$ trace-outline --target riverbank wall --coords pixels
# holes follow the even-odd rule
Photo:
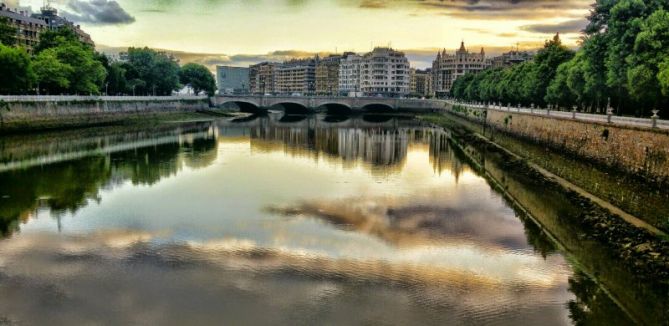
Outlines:
[[[528,240],[542,255],[547,256],[560,249],[575,263],[577,273],[584,273],[599,285],[589,287],[594,291],[592,297],[581,297],[595,313],[608,313],[616,311],[606,307],[610,304],[604,297],[609,297],[638,324],[654,325],[666,319],[669,313],[665,299],[667,290],[666,275],[666,252],[669,248],[665,241],[660,240],[646,231],[626,224],[621,219],[579,194],[565,188],[555,181],[540,174],[524,161],[497,145],[472,133],[457,120],[447,121],[447,119],[427,120],[451,129],[451,144],[467,158],[469,163],[483,175],[501,192],[514,208],[525,225]],[[582,286],[577,278],[570,278],[570,285],[574,287]],[[662,252],[658,257],[654,252]]]
[[[201,110],[206,110],[209,106],[209,101],[207,97],[179,97],[173,96],[127,97],[63,96],[0,96],[0,132],[13,132],[109,124],[120,123],[133,118],[166,114],[195,112]]]
[[[505,111],[455,105],[448,105],[447,111],[495,130],[531,141],[579,158],[627,173],[639,176],[645,179],[661,184],[669,182],[669,131],[661,129],[628,126],[598,122],[591,122],[560,117],[542,116],[519,112]]]

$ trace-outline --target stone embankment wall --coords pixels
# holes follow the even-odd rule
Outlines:
[[[169,113],[192,112],[208,108],[209,102],[207,98],[150,97],[140,98],[117,98],[55,97],[48,98],[44,97],[32,100],[25,98],[0,98],[0,132],[42,129],[92,125],[122,122],[129,118]]]
[[[540,116],[523,113],[508,112],[502,111],[460,107],[451,107],[449,111],[472,120],[482,123],[485,117],[487,125],[504,132],[563,151],[568,154],[594,161],[603,165],[616,168],[626,172],[637,174],[659,181],[665,182],[669,180],[669,131],[656,129],[631,127],[594,122],[577,121],[572,119]]]

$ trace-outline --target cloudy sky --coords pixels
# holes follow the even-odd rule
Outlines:
[[[438,48],[455,49],[462,40],[478,51],[482,45],[491,53],[500,52],[518,44],[522,48],[535,48],[556,32],[561,32],[566,43],[575,46],[593,0],[114,0],[53,0],[54,5],[67,17],[81,24],[102,50],[111,51],[130,46],[145,46],[182,52],[180,57],[209,64],[221,64],[244,65],[266,59],[278,59],[309,54],[350,50],[364,52],[377,45],[389,46],[406,51],[415,66],[426,67]],[[4,0],[11,6],[32,6],[35,10],[42,4],[42,0]]]

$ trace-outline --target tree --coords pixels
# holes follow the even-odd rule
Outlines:
[[[58,57],[58,53],[56,49],[47,49],[36,56],[33,61],[34,70],[36,75],[37,86],[40,92],[45,92],[48,94],[57,94],[67,92],[70,87],[70,80],[74,73],[74,68],[71,66],[60,61]]]
[[[526,87],[525,89],[526,101],[528,100],[541,105],[545,104],[545,98],[547,93],[547,89],[551,82],[555,77],[558,68],[561,64],[570,60],[575,54],[562,44],[559,34],[556,34],[553,39],[546,42],[544,48],[538,51],[534,59],[534,67],[525,80]]]
[[[128,51],[128,62],[124,67],[126,70],[126,77],[130,83],[135,94],[140,94],[171,95],[172,92],[179,89],[179,66],[173,58],[164,54],[148,48],[130,48]]]
[[[49,30],[43,31],[40,35],[40,40],[38,44],[34,47],[34,53],[38,54],[43,51],[51,48],[55,48],[69,43],[76,43],[86,47],[92,50],[91,46],[84,43],[80,42],[77,35],[69,28],[60,28],[55,30]]]
[[[182,84],[191,86],[196,94],[204,92],[209,96],[213,96],[215,94],[216,84],[213,74],[203,65],[192,63],[182,66],[180,73],[180,80]]]
[[[0,45],[0,94],[21,94],[29,91],[32,87],[35,77],[29,55],[27,53],[23,48],[14,48],[2,45]]]
[[[628,87],[630,94],[638,101],[645,104],[655,106],[667,100],[662,91],[662,72],[665,63],[669,58],[669,12],[662,10],[658,10],[642,22],[640,31],[635,40],[633,53],[625,60],[629,66],[627,73]]]
[[[53,49],[59,61],[64,64],[68,65],[74,69],[69,77],[70,84],[68,89],[70,93],[81,94],[99,94],[107,73],[102,64],[96,60],[94,51],[90,47],[77,43],[70,42],[54,48]]]
[[[16,39],[17,29],[10,25],[8,18],[4,17],[0,17],[0,44],[10,46],[14,46],[16,43]]]
[[[109,65],[106,84],[107,82],[107,92],[114,95],[128,93],[128,81],[126,78],[126,70],[125,65],[121,63],[116,62]]]
[[[567,81],[569,76],[569,72],[574,64],[574,59],[564,63],[559,66],[555,77],[547,89],[547,94],[545,100],[548,103],[556,104],[560,107],[571,107],[573,104],[574,95],[569,86]]]
[[[668,58],[663,61],[663,63],[659,65],[660,70],[658,74],[658,78],[660,83],[661,90],[663,95],[669,97],[669,58]]]

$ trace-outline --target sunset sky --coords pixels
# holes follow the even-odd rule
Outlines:
[[[353,51],[364,52],[375,46],[388,45],[406,52],[415,67],[426,67],[434,56],[438,48],[455,49],[463,39],[476,52],[484,45],[489,53],[498,53],[519,44],[521,48],[535,48],[556,32],[561,32],[566,44],[575,46],[593,0],[340,0],[55,0],[53,4],[65,16],[79,23],[93,38],[100,50],[113,52],[128,46],[144,46],[182,52],[178,55],[187,61],[197,61],[207,64],[226,64],[242,66],[264,60],[282,60],[289,57],[309,55],[315,53]],[[5,0],[10,6],[30,6],[37,11],[43,0]]]

